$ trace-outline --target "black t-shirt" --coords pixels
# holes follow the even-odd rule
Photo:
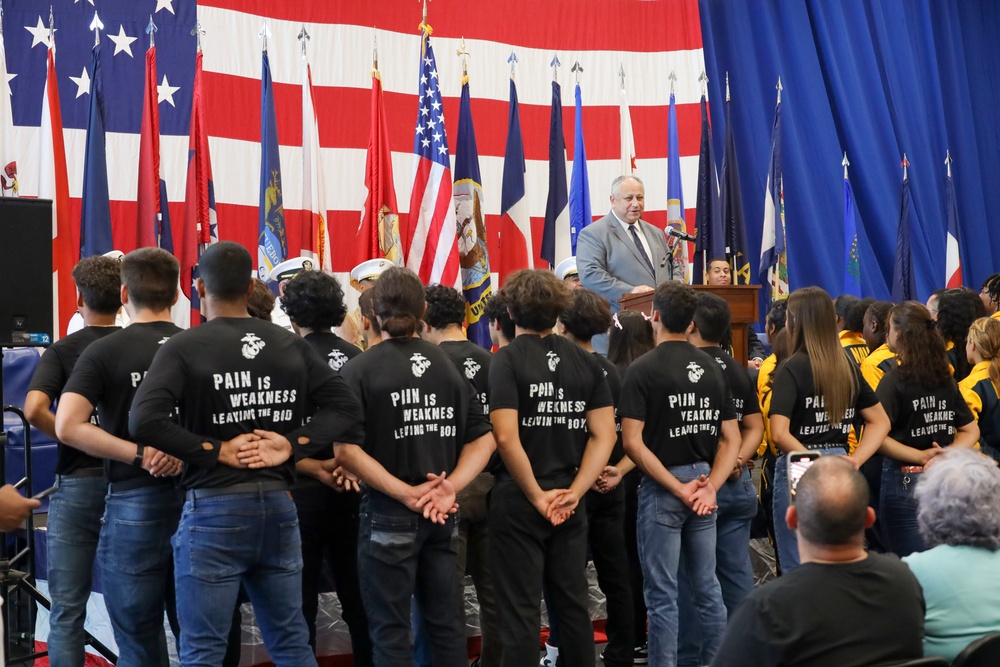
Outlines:
[[[357,346],[349,343],[336,334],[329,332],[315,332],[304,336],[305,340],[311,344],[323,358],[327,360],[328,364],[333,370],[338,371],[351,359],[359,355],[361,351]]]
[[[220,442],[259,429],[274,431],[287,437],[297,455],[319,457],[336,442],[359,443],[362,439],[359,404],[343,380],[306,340],[268,322],[248,318],[218,318],[174,336],[160,348],[134,399],[128,426],[133,437],[187,462],[181,481],[186,488],[224,487],[245,482],[279,480],[291,484],[294,480],[294,457],[281,466],[258,470],[238,469],[218,464]],[[308,423],[303,423],[310,405],[317,409]],[[179,424],[172,418],[176,409]]]
[[[609,460],[610,464],[617,464],[624,456],[624,451],[621,432],[621,422],[617,407],[620,402],[622,386],[621,372],[616,365],[600,354],[593,352],[594,356],[598,361],[602,367],[611,393],[613,403],[615,407],[615,418],[617,438]]]
[[[642,434],[644,443],[665,467],[714,461],[723,421],[736,418],[722,368],[713,357],[685,341],[667,341],[635,360],[626,372],[619,411],[620,417],[645,421]]]
[[[489,415],[489,400],[488,396],[489,378],[489,370],[492,359],[492,355],[485,349],[467,340],[460,341],[442,341],[439,346],[451,359],[460,372],[473,384],[478,399],[483,406],[484,414]]]
[[[119,438],[130,440],[128,421],[132,400],[156,353],[162,344],[182,330],[170,322],[134,323],[127,328],[105,337],[88,347],[80,357],[63,392],[80,394],[96,407],[102,429]],[[161,484],[174,485],[175,478],[154,478],[143,470],[119,461],[104,460],[105,471],[109,482],[119,482],[139,478],[147,480],[150,485]]]
[[[878,399],[855,365],[851,363],[851,371],[855,376],[856,391],[843,418],[838,426],[833,425],[825,408],[823,396],[817,394],[813,384],[813,377],[809,357],[803,353],[796,353],[786,360],[776,372],[773,383],[770,414],[786,416],[790,421],[790,432],[803,446],[815,445],[840,444],[846,448],[851,425],[861,411],[877,404]]]
[[[80,330],[62,338],[44,351],[32,377],[28,391],[36,390],[44,392],[54,404],[62,392],[79,357],[90,344],[108,335],[121,330],[119,327],[87,326]],[[102,464],[100,459],[88,455],[74,448],[58,443],[57,448],[57,463],[55,469],[56,474],[64,475],[88,468],[99,468]],[[98,424],[96,411],[91,421]]]
[[[392,475],[409,484],[424,483],[428,473],[452,472],[463,446],[490,432],[492,427],[470,382],[458,371],[450,358],[437,346],[417,338],[386,340],[347,363],[342,370],[342,375],[360,400],[364,423],[364,450]]]
[[[614,404],[603,368],[596,358],[565,338],[552,334],[542,337],[536,334],[522,334],[494,355],[489,378],[490,410],[513,409],[518,411],[519,436],[521,444],[530,462],[536,480],[560,480],[574,476],[589,438],[586,423],[587,412]]]
[[[914,449],[923,450],[931,448],[934,442],[943,447],[952,444],[957,428],[972,422],[974,418],[954,379],[950,377],[947,385],[934,389],[927,389],[919,385],[903,382],[898,369],[894,372],[886,374],[878,386],[876,393],[890,420],[891,426],[888,436]]]
[[[723,370],[729,390],[732,396],[736,419],[742,423],[744,416],[749,415],[760,414],[760,406],[756,389],[745,367],[735,362],[732,356],[719,347],[701,348],[707,354],[715,359]]]
[[[793,571],[755,590],[731,615],[720,647],[711,667],[864,667],[892,664],[922,657],[925,604],[921,588],[911,571],[895,556],[870,553],[866,559],[852,563],[832,564],[805,563]]]

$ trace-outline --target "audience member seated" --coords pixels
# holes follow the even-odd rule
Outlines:
[[[732,615],[720,648],[713,661],[712,667],[798,666],[821,667],[861,667],[894,664],[922,656],[924,600],[916,577],[894,556],[866,553],[863,546],[864,528],[874,522],[874,511],[867,506],[868,490],[864,479],[849,461],[840,456],[823,456],[805,472],[798,485],[795,503],[789,507],[785,519],[790,529],[797,531],[801,566],[792,572],[760,588],[750,595]]]
[[[924,474],[916,490],[919,529],[929,550],[903,558],[922,586],[926,603],[924,649],[927,656],[939,656],[951,662],[968,644],[989,633],[1000,631],[1000,579],[996,575],[1000,568],[1000,471],[992,460],[971,450],[951,450],[940,455]]]

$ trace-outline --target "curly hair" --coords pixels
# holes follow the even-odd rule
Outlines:
[[[559,315],[559,320],[573,337],[580,341],[590,341],[595,335],[606,333],[611,326],[612,320],[609,301],[605,298],[588,289],[580,287],[573,290],[569,307]]]
[[[896,354],[900,364],[896,372],[904,382],[920,385],[926,389],[933,389],[946,385],[952,378],[948,365],[948,359],[943,338],[936,328],[929,312],[923,304],[915,301],[908,301],[894,307],[887,316],[891,330],[898,334],[894,345],[889,346]]]
[[[466,310],[466,300],[459,291],[453,288],[438,284],[434,284],[427,287],[425,291],[426,310],[424,314],[424,319],[427,324],[434,329],[443,329],[451,325],[461,326],[465,320]]]
[[[513,341],[516,334],[516,326],[508,310],[510,301],[508,294],[504,289],[499,289],[489,300],[484,311],[484,315],[490,320],[499,324],[500,332],[507,341]]]
[[[928,467],[917,484],[915,494],[918,504],[917,515],[918,529],[928,548],[944,544],[955,546],[972,546],[994,551],[1000,550],[1000,471],[995,462],[973,450],[950,448],[934,459],[934,465]]]
[[[503,289],[507,291],[510,299],[508,308],[515,325],[530,331],[544,331],[554,326],[560,313],[570,305],[570,292],[556,276],[548,271],[525,269],[516,272],[508,278]]]
[[[990,317],[984,317],[974,321],[968,332],[968,340],[973,343],[982,359],[989,362],[989,376],[994,385],[1000,386],[1000,320]]]
[[[993,273],[983,283],[981,289],[990,299],[994,305],[1000,305],[1000,273]]]
[[[122,305],[120,293],[121,283],[121,264],[120,260],[103,256],[93,256],[81,260],[72,271],[73,279],[85,305],[93,312],[104,315],[115,314]]]
[[[962,378],[967,376],[970,370],[964,352],[969,327],[977,319],[986,315],[986,309],[979,296],[970,290],[963,288],[955,288],[944,291],[938,299],[937,327],[946,342],[951,342],[959,353],[952,357],[955,362],[955,377]]]
[[[287,282],[281,301],[281,307],[296,326],[313,330],[324,330],[339,326],[343,323],[347,312],[342,288],[337,278],[319,271],[302,271]]]
[[[265,282],[258,278],[253,278],[253,289],[247,301],[247,310],[251,317],[269,322],[272,322],[272,312],[276,298]]]
[[[774,336],[786,327],[787,297],[784,297],[773,302],[766,316],[766,326],[774,327]]]
[[[636,311],[620,311],[614,318],[615,326],[610,329],[608,351],[607,358],[624,372],[633,361],[651,350],[655,347],[655,339],[651,323],[644,314]]]

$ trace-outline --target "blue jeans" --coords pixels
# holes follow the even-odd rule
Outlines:
[[[177,609],[181,625],[181,664],[187,667],[217,667],[222,664],[240,584],[244,585],[254,609],[265,645],[276,667],[316,667],[316,660],[308,642],[308,632],[302,612],[301,572],[302,568],[301,545],[296,508],[287,491],[259,489],[255,491],[206,496],[203,492],[219,492],[215,489],[188,491],[179,526],[173,539]]]
[[[753,590],[754,578],[750,557],[749,546],[751,521],[756,514],[758,501],[749,470],[744,470],[737,480],[727,482],[717,493],[718,515],[716,527],[716,571],[728,617],[732,615],[739,603]],[[678,664],[696,666],[708,664],[710,658],[701,651],[700,632],[685,559],[683,555],[680,562],[681,572],[679,579],[679,633]]]
[[[678,631],[678,572],[682,554],[687,566],[686,575],[691,586],[701,633],[701,646],[706,660],[710,661],[717,650],[726,624],[726,611],[716,570],[716,513],[699,517],[681,500],[649,478],[644,477],[639,489],[638,508],[638,538],[640,559],[644,578],[644,593],[649,618],[648,647],[650,667],[674,667],[677,663]],[[680,482],[684,483],[710,473],[711,467],[707,462],[667,468]]]
[[[102,473],[94,476],[60,475],[56,478],[57,491],[51,497],[47,520],[48,582],[51,601],[50,631],[48,640],[49,662],[53,667],[78,667],[84,663],[86,605],[91,591],[93,571],[101,528],[101,518],[104,512],[107,483]]]
[[[882,530],[890,551],[902,558],[912,553],[922,551],[926,548],[918,529],[917,514],[917,503],[913,493],[922,473],[904,472],[900,469],[904,464],[886,457],[883,463],[880,494],[880,503]]]
[[[123,666],[168,667],[169,661],[163,619],[168,598],[173,597],[173,557],[170,541],[178,526],[184,499],[183,490],[163,485],[157,485],[108,493],[98,554],[102,570],[106,604],[119,650],[118,664]]]
[[[788,481],[787,456],[784,452],[778,456],[775,466],[773,502],[773,517],[776,547],[778,559],[782,574],[788,574],[800,565],[800,560],[796,533],[788,528],[785,518],[790,503]],[[823,455],[845,455],[847,451],[846,447],[817,447]]]
[[[468,663],[465,633],[457,603],[457,580],[455,575],[457,555],[458,518],[455,514],[443,525],[431,522],[393,499],[370,489],[362,498],[360,522],[358,568],[364,606],[369,618],[374,664],[378,667],[411,667],[413,663],[410,644],[411,616],[411,598],[415,597],[423,616],[423,624],[430,641],[434,667],[465,667]]]

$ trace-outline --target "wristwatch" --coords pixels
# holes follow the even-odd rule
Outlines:
[[[144,452],[145,446],[142,444],[137,444],[137,449],[136,454],[132,462],[133,467],[141,468],[143,463],[144,457]]]

